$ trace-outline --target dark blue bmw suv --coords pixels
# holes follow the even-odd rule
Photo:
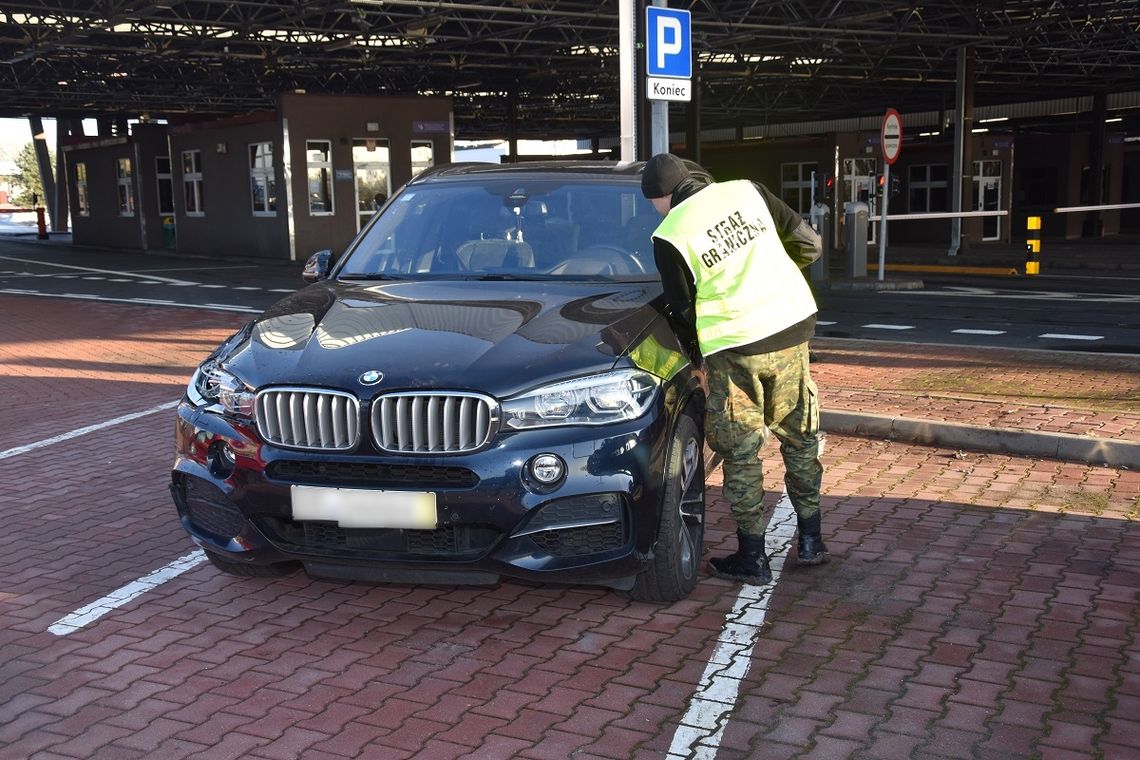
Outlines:
[[[696,585],[705,519],[701,373],[668,326],[649,235],[661,218],[639,192],[640,163],[554,162],[510,165],[454,164],[430,169],[402,187],[336,261],[329,250],[312,255],[303,272],[310,285],[274,305],[219,346],[194,373],[178,411],[177,454],[170,485],[182,523],[217,568],[238,575],[274,575],[302,567],[312,576],[390,583],[493,584],[503,576],[534,581],[609,586],[643,600],[670,601],[684,597]]]

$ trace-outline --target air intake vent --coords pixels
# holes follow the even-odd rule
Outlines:
[[[488,397],[469,393],[409,393],[387,394],[378,398],[373,405],[371,418],[374,440],[382,451],[401,453],[457,453],[473,451],[485,445],[495,431],[499,421],[497,403]]]
[[[348,450],[356,445],[359,432],[359,402],[353,395],[340,392],[299,388],[275,388],[258,393],[256,414],[259,433],[265,441],[285,447],[314,450]]]

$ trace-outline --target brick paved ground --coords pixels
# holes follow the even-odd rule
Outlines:
[[[738,587],[706,576],[689,599],[672,605],[641,604],[606,590],[506,583],[490,588],[387,587],[311,580],[300,573],[281,580],[228,578],[203,563],[69,636],[46,632],[58,618],[190,552],[166,491],[174,415],[166,410],[0,461],[0,760],[235,758],[664,758],[737,600]],[[842,757],[889,758],[1126,758],[1140,742],[1140,635],[1136,607],[1140,576],[1140,472],[954,451],[831,435],[825,455],[825,533],[835,560],[824,568],[798,568],[791,558],[779,578],[720,741],[719,758]],[[242,319],[233,315],[0,296],[0,451],[174,399],[193,365]],[[728,551],[733,528],[713,474],[706,550]],[[853,355],[842,376],[851,385],[864,369]],[[769,483],[779,485],[780,467],[768,451]]]

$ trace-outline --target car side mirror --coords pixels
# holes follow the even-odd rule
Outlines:
[[[333,255],[331,250],[326,249],[317,252],[311,255],[306,262],[302,274],[304,281],[308,283],[314,283],[327,279],[332,267]]]

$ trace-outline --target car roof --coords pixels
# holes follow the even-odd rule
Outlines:
[[[482,162],[459,162],[439,164],[428,168],[412,179],[408,184],[413,185],[435,181],[467,178],[476,179],[488,179],[518,177],[533,178],[537,176],[549,178],[555,176],[585,178],[635,180],[641,175],[646,165],[645,161],[563,160],[548,160],[501,164]],[[716,181],[706,168],[688,158],[681,159],[693,175],[710,183]]]
[[[448,179],[467,178],[485,179],[560,175],[581,177],[637,179],[645,165],[643,161],[629,162],[586,160],[544,160],[505,164],[473,162],[462,162],[441,164],[431,167],[415,177],[410,184],[416,184]]]

